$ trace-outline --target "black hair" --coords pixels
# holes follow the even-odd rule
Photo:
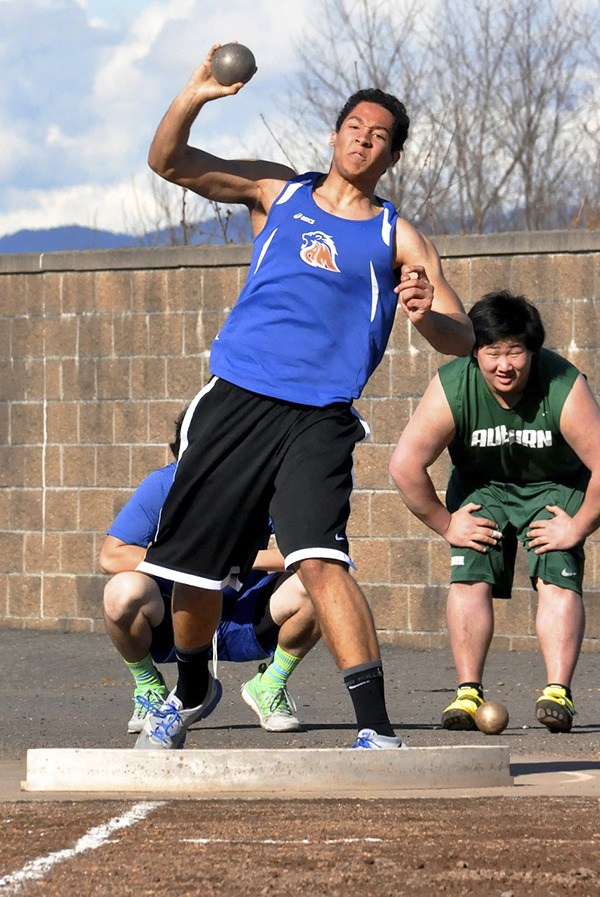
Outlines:
[[[373,103],[381,106],[390,112],[394,118],[394,127],[391,137],[391,152],[401,151],[408,134],[410,121],[404,104],[393,95],[376,88],[367,88],[354,93],[345,103],[338,116],[335,127],[337,133],[340,129],[341,125],[359,103],[364,102]]]
[[[175,435],[173,441],[169,443],[169,447],[175,459],[178,459],[181,439],[181,431],[183,420],[189,406],[186,406],[179,414],[175,420]]]
[[[487,294],[474,304],[468,313],[474,328],[475,338],[475,349],[512,338],[522,342],[529,351],[537,352],[545,341],[545,331],[540,314],[536,307],[523,296],[514,294],[507,290],[498,290]]]

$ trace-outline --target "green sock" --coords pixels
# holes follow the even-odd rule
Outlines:
[[[278,645],[275,651],[272,662],[268,666],[261,679],[261,684],[265,687],[275,689],[286,687],[288,678],[296,667],[300,662],[301,658],[294,657],[286,652]]]
[[[153,688],[164,688],[164,681],[161,675],[155,667],[150,653],[140,661],[133,663],[124,661],[134,679],[136,692],[143,692]]]

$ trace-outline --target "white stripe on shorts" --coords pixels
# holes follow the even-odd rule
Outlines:
[[[356,570],[356,566],[347,554],[339,550],[323,548],[305,548],[293,552],[285,557],[285,566],[286,570],[290,569],[293,564],[305,559],[328,559],[341,561]]]
[[[206,578],[201,576],[172,569],[148,562],[144,560],[140,562],[136,568],[137,571],[141,572],[170,581],[209,590],[220,591],[226,587],[230,587],[237,591],[242,586],[239,577],[240,570],[239,566],[232,567],[228,575],[221,581]]]

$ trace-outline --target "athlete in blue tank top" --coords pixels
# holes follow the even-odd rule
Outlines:
[[[363,387],[381,359],[392,328],[397,305],[397,277],[393,269],[394,237],[397,214],[392,204],[383,200],[381,215],[364,220],[347,220],[326,212],[315,203],[312,190],[319,175],[313,172],[290,180],[272,206],[265,225],[255,242],[248,278],[236,304],[215,341],[211,356],[211,372],[251,391],[293,402],[322,406],[337,402],[350,402],[361,394]]]
[[[214,202],[242,204],[249,210],[256,243],[246,286],[213,346],[210,369],[216,377],[194,400],[188,422],[189,448],[183,453],[157,536],[140,569],[157,574],[166,568],[177,581],[173,601],[186,613],[176,614],[176,641],[193,648],[211,640],[218,619],[219,591],[238,566],[243,570],[254,547],[245,543],[248,522],[270,513],[287,566],[299,571],[353,702],[358,731],[357,748],[400,748],[385,707],[382,667],[376,630],[367,599],[348,570],[350,560],[346,530],[352,486],[352,451],[364,434],[350,406],[383,356],[393,323],[395,305],[437,352],[466,356],[473,342],[473,330],[458,297],[444,277],[439,257],[431,242],[376,195],[378,180],[399,161],[410,121],[400,100],[375,88],[358,91],[344,104],[330,138],[332,159],[329,171],[298,176],[289,166],[263,160],[225,160],[189,144],[190,129],[205,103],[237,94],[245,85],[222,86],[212,75],[211,63],[216,44],[162,117],[150,149],[149,164],[157,174]],[[210,701],[212,682],[181,666],[176,693],[183,709],[173,708],[178,733],[203,714],[203,701]],[[200,521],[189,498],[192,493],[215,507],[213,519]]]

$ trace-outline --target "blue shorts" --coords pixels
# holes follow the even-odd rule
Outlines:
[[[254,571],[248,578],[240,591],[236,593],[228,589],[224,594],[222,618],[217,631],[217,660],[223,661],[241,662],[263,660],[271,656],[275,650],[277,642],[277,635],[273,634],[272,644],[260,644],[255,633],[254,622],[268,604],[281,575],[280,573],[266,573]],[[154,628],[150,653],[156,663],[172,663],[176,662],[171,609],[171,598],[172,584],[165,580],[157,580],[165,605],[164,619],[159,626]]]

